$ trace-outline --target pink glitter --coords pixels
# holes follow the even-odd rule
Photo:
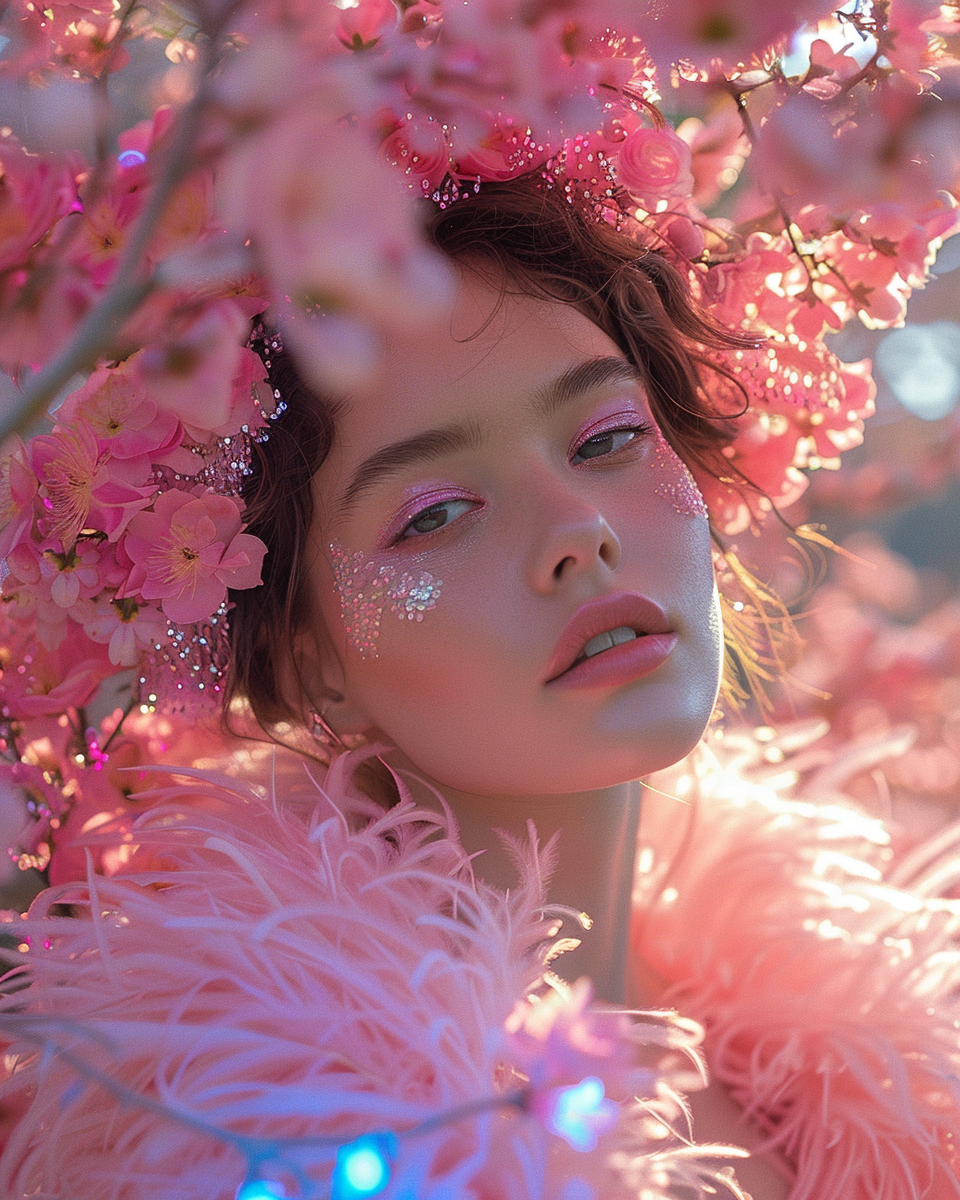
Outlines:
[[[701,492],[691,472],[658,430],[655,451],[657,468],[663,474],[670,477],[658,483],[655,489],[656,493],[668,499],[676,511],[684,515],[695,517],[708,517],[708,510]]]
[[[385,608],[403,620],[422,621],[425,612],[435,607],[443,583],[429,572],[414,573],[402,570],[392,563],[378,564],[360,551],[349,552],[336,540],[329,547],[334,575],[334,584],[341,601],[341,610],[348,641],[364,658],[375,658],[382,617]]]

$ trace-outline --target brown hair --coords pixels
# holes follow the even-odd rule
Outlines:
[[[721,450],[729,439],[727,420],[737,412],[720,412],[704,387],[710,367],[704,352],[743,344],[744,339],[712,322],[692,302],[684,277],[659,253],[644,249],[608,222],[598,219],[535,175],[481,186],[477,193],[432,213],[426,234],[449,257],[490,272],[509,292],[572,303],[608,335],[643,374],[653,414],[668,440],[686,461],[718,477],[732,472]],[[262,725],[298,717],[283,694],[278,666],[284,655],[291,664],[293,639],[311,609],[303,569],[307,533],[314,515],[311,480],[329,451],[335,431],[336,403],[317,396],[302,382],[288,354],[270,351],[260,342],[271,384],[286,407],[263,443],[255,444],[252,471],[245,488],[248,529],[268,545],[261,587],[231,593],[229,699],[244,697]],[[737,392],[724,377],[722,393],[728,399]]]

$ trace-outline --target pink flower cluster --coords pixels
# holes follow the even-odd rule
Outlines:
[[[207,307],[175,344],[138,351],[117,366],[101,366],[56,410],[52,430],[24,444],[16,437],[0,463],[0,554],[6,565],[1,594],[18,630],[28,631],[38,644],[27,671],[6,671],[0,686],[6,717],[20,718],[84,703],[90,695],[58,695],[54,703],[42,663],[66,653],[91,664],[91,681],[136,663],[141,650],[165,639],[168,622],[190,624],[210,618],[225,601],[227,589],[257,586],[265,545],[243,531],[243,507],[236,495],[218,494],[211,472],[220,458],[242,456],[242,438],[265,423],[265,412],[255,386],[265,378],[261,360],[244,345],[250,321],[243,303],[222,299]],[[72,675],[64,661],[53,668],[61,691]]]
[[[226,151],[226,224],[244,233],[273,290],[295,300],[281,315],[308,371],[321,383],[362,374],[376,350],[358,314],[380,327],[421,318],[444,297],[443,270],[408,237],[407,199],[374,172],[370,148],[408,177],[412,191],[445,203],[483,180],[500,180],[540,167],[563,188],[577,189],[644,244],[665,254],[688,274],[694,292],[720,323],[764,338],[763,346],[715,362],[734,385],[711,381],[720,414],[742,411],[730,448],[731,484],[699,479],[718,526],[733,534],[801,495],[810,469],[838,466],[840,453],[858,443],[874,397],[868,364],[843,364],[825,347],[823,336],[856,317],[876,327],[900,323],[910,291],[922,285],[940,243],[960,226],[952,189],[960,188],[960,114],[928,96],[940,70],[953,69],[960,17],[955,7],[907,3],[837,16],[818,3],[749,6],[738,0],[686,5],[647,22],[618,0],[580,0],[557,13],[499,0],[462,6],[430,3],[396,9],[381,0],[362,0],[357,6],[315,19],[308,43],[276,30],[220,81],[222,106],[236,124],[260,122],[255,138]],[[671,129],[659,111],[657,72],[671,62],[684,109],[704,114]],[[780,55],[801,23],[822,21],[802,73],[787,76]],[[331,186],[325,163],[336,160],[359,185],[351,192]],[[349,110],[367,137],[347,137],[336,115]],[[320,319],[296,319],[314,296],[322,296]],[[368,196],[377,195],[378,216],[367,210]]]
[[[49,0],[41,6],[29,0],[12,0],[5,8],[0,21],[0,32],[11,41],[2,64],[3,73],[28,77],[41,82],[51,74],[70,73],[78,77],[96,78],[106,70],[116,70],[126,65],[129,56],[122,44],[132,30],[121,26],[117,6],[110,0]]]

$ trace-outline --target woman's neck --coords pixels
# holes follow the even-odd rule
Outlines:
[[[599,998],[614,1003],[624,1003],[630,912],[639,818],[641,784],[633,782],[597,791],[550,796],[496,797],[470,795],[443,788],[443,793],[458,823],[463,848],[471,855],[480,852],[473,865],[478,878],[504,891],[517,885],[517,869],[496,831],[501,830],[524,843],[528,841],[527,821],[533,821],[541,847],[557,833],[556,864],[549,884],[548,899],[588,914],[593,926],[586,931],[565,920],[563,936],[581,937],[581,944],[555,961],[552,968],[571,982],[584,974],[592,979]],[[429,804],[425,796],[416,797]]]

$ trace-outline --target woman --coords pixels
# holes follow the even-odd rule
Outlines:
[[[721,683],[722,633],[707,509],[689,470],[726,472],[706,352],[739,344],[696,313],[673,271],[537,178],[486,187],[435,216],[431,235],[457,266],[459,292],[449,325],[387,344],[379,377],[350,394],[322,401],[301,385],[276,335],[263,334],[262,354],[283,406],[245,484],[250,531],[268,544],[264,585],[233,592],[231,694],[281,741],[312,729],[333,761],[322,782],[294,759],[260,756],[259,787],[218,778],[163,786],[133,831],[126,820],[85,840],[136,846],[123,873],[48,892],[25,928],[34,943],[28,1008],[18,994],[7,1006],[14,1068],[5,1090],[13,1125],[2,1165],[5,1195],[58,1197],[409,1196],[685,1196],[738,1187],[713,1141],[782,1145],[736,1167],[754,1199],[957,1194],[955,1048],[942,1039],[952,1017],[915,1019],[951,987],[946,955],[956,912],[879,886],[882,836],[860,817],[819,814],[766,797],[718,808],[719,853],[696,841],[684,856],[715,882],[751,847],[754,873],[726,881],[745,912],[777,861],[777,926],[737,915],[719,890],[700,911],[667,894],[662,936],[652,914],[628,950],[641,777],[682,760],[703,736]],[[690,1089],[691,1026],[664,1013],[634,1026],[543,972],[550,967],[571,982],[587,974],[602,1000],[648,1009],[661,1003],[663,968],[687,954],[701,963],[667,981],[727,1040],[720,1065],[742,1107],[717,1083],[705,1091],[689,1148],[675,1088]],[[808,923],[824,902],[846,950],[859,941],[860,1009],[823,1017],[817,1031],[783,1018],[777,986],[804,998],[836,947]],[[804,969],[771,971],[771,992],[749,983],[762,1019],[735,1032],[746,1006],[732,997],[714,932],[746,949],[787,942]],[[907,912],[923,930],[893,1006],[907,1032],[879,1030],[874,981],[888,951],[870,948]],[[549,900],[585,917],[580,946],[548,946],[540,872],[550,877]],[[845,862],[808,859],[821,840],[845,848]],[[812,1054],[824,1094],[796,1100],[807,1087]],[[822,866],[833,894],[809,883]],[[64,903],[91,920],[58,916]],[[880,1031],[865,1050],[861,1027]],[[242,748],[225,768],[239,774]]]

